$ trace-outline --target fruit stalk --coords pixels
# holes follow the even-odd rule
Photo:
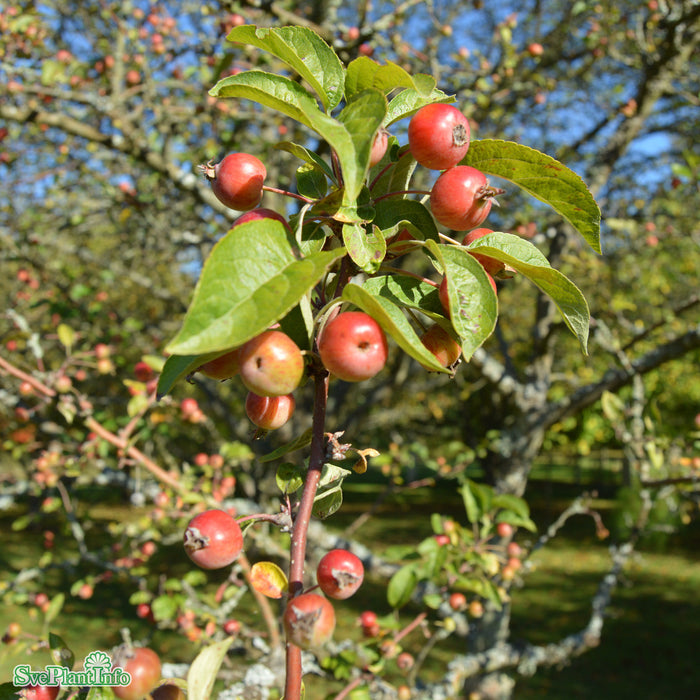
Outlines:
[[[292,532],[290,551],[289,598],[293,598],[302,592],[307,536],[314,501],[317,491],[324,462],[325,448],[325,420],[328,390],[328,375],[325,371],[314,374],[315,391],[312,430],[312,439],[310,451],[309,465],[299,509],[296,515]],[[285,700],[301,700],[301,649],[295,645],[287,642],[286,649],[286,669]]]

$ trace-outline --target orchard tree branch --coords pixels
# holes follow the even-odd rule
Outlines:
[[[538,668],[561,665],[599,645],[604,624],[605,613],[624,567],[635,550],[636,543],[645,526],[653,503],[647,493],[631,539],[623,544],[610,547],[612,565],[600,582],[591,603],[591,615],[585,627],[555,643],[544,645],[535,645],[524,643],[502,642],[481,653],[464,655],[455,658],[449,663],[444,682],[432,685],[426,693],[421,693],[416,697],[433,700],[450,697],[462,691],[465,681],[475,676],[506,669],[516,669],[520,675],[529,676],[534,675]]]
[[[629,368],[618,368],[608,370],[600,381],[582,387],[564,399],[548,405],[532,423],[532,428],[545,429],[567,417],[577,413],[596,402],[604,392],[615,392],[632,382],[635,376],[645,374],[668,362],[676,359],[695,349],[700,348],[700,324],[685,333],[657,346],[639,358],[631,360]]]
[[[181,189],[191,193],[200,201],[230,219],[236,218],[239,214],[220,203],[209,187],[193,173],[181,170],[177,165],[169,161],[159,152],[139,143],[135,133],[123,128],[128,137],[117,134],[107,134],[81,120],[63,113],[57,113],[31,106],[22,107],[6,104],[0,104],[0,118],[19,123],[31,123],[42,124],[59,129],[66,133],[86,140],[131,157],[145,164],[153,170],[165,176]]]

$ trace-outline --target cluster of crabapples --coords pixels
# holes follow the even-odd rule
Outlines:
[[[292,417],[295,407],[295,400],[292,393],[301,383],[305,369],[304,355],[293,339],[279,329],[269,329],[240,346],[202,365],[197,371],[212,378],[222,380],[238,375],[249,392],[245,402],[245,410],[252,423],[264,430],[273,430],[281,427]],[[317,341],[318,352],[323,364],[331,374],[346,381],[356,382],[368,379],[376,374],[384,367],[388,351],[386,337],[378,323],[364,312],[348,311],[338,315],[326,325]]]
[[[232,564],[239,556],[243,548],[243,536],[238,520],[223,510],[213,509],[198,514],[191,519],[184,533],[184,546],[187,554],[193,562],[202,568],[210,570],[223,568]],[[309,590],[292,598],[287,605],[283,618],[283,623],[288,640],[303,649],[316,648],[329,640],[335,628],[335,615],[333,607],[326,597]],[[342,601],[353,595],[360,587],[364,578],[364,567],[361,560],[351,552],[341,549],[333,549],[325,554],[318,563],[316,573],[317,587],[329,598]]]
[[[442,171],[430,191],[430,204],[433,215],[439,223],[455,231],[468,231],[462,242],[466,245],[492,231],[480,226],[489,214],[494,197],[504,191],[491,186],[483,173],[472,167],[458,164],[466,155],[470,142],[469,120],[455,107],[441,102],[424,106],[416,112],[409,123],[408,138],[410,153],[417,162],[427,168]],[[238,374],[249,392],[245,405],[250,420],[260,428],[271,431],[284,425],[294,412],[295,402],[292,393],[301,381],[304,371],[304,358],[296,343],[279,329],[269,329],[240,347],[231,350],[197,368],[202,374],[222,381]],[[336,377],[351,383],[371,378],[384,367],[387,356],[387,342],[382,328],[372,317],[361,311],[344,311],[322,326],[317,342],[318,352],[325,368]],[[287,221],[279,213],[260,207],[267,171],[261,160],[248,153],[231,153],[216,164],[210,163],[201,167],[217,198],[229,208],[245,212],[233,226],[252,220],[275,219],[289,228]],[[456,363],[461,353],[461,346],[444,328],[434,323],[422,334],[421,341],[443,366],[450,367]],[[506,267],[502,262],[477,253],[472,254],[484,267],[495,292],[495,279]],[[370,157],[370,167],[379,163],[387,150],[388,134],[383,128],[377,134]],[[446,314],[450,315],[447,281],[445,276],[439,288],[439,296]],[[404,229],[394,238],[401,241],[413,237]]]

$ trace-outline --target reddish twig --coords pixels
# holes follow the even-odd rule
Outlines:
[[[328,374],[319,372],[314,377],[315,389],[312,436],[308,471],[300,504],[295,518],[290,550],[289,599],[293,598],[302,592],[308,528],[324,462],[325,448],[325,421],[328,387]],[[286,648],[286,669],[285,700],[300,700],[302,676],[301,667],[301,649],[295,645],[288,642]]]

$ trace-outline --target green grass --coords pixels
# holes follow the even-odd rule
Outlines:
[[[643,551],[628,565],[622,585],[616,589],[599,647],[576,659],[565,669],[541,669],[531,678],[517,678],[515,698],[587,698],[624,700],[628,698],[688,700],[698,697],[700,670],[697,663],[697,621],[700,617],[700,565],[695,554],[700,537],[697,528],[688,528],[682,538],[669,539],[665,551]],[[553,544],[535,555],[536,569],[526,577],[523,588],[513,589],[512,638],[538,644],[553,642],[584,627],[588,618],[591,597],[610,563],[606,544],[596,540],[591,518],[577,517],[571,520]],[[197,649],[176,631],[158,631],[137,617],[128,600],[128,587],[118,581],[97,586],[93,599],[86,601],[69,597],[61,614],[52,624],[51,631],[62,636],[80,660],[93,649],[107,649],[120,642],[120,628],[129,626],[135,638],[147,641],[168,661],[191,661]],[[430,534],[429,517],[439,502],[441,511],[463,520],[463,508],[450,489],[415,491],[391,499],[357,531],[357,537],[380,551],[393,544],[416,543]],[[355,597],[335,604],[338,617],[337,639],[360,638],[355,618],[363,609],[373,608],[380,614],[390,612],[385,600],[387,582],[368,580]],[[12,533],[5,518],[5,538],[0,558],[0,580],[13,568],[33,561],[41,550],[41,532]],[[543,489],[538,485],[532,495],[533,517],[542,526],[552,521],[575,493],[569,484]],[[345,506],[327,524],[341,530],[354,521],[376,494],[376,488],[347,489]],[[27,633],[41,633],[41,619],[30,606],[0,607],[0,631],[11,621],[19,621]],[[462,640],[454,639],[433,653],[428,675],[436,678],[454,653],[463,653]],[[18,659],[6,644],[0,647],[0,681],[6,681]],[[176,546],[157,555],[168,566],[189,567]],[[55,572],[51,583],[63,589],[84,572]],[[314,678],[314,698],[343,687],[339,682],[322,683]],[[614,501],[602,499],[596,502],[607,524],[612,520]],[[406,639],[407,650],[417,652],[423,641],[418,633]],[[36,668],[50,663],[47,654],[38,653],[31,661]],[[405,610],[404,623],[419,610]],[[392,665],[394,681],[402,678]]]

